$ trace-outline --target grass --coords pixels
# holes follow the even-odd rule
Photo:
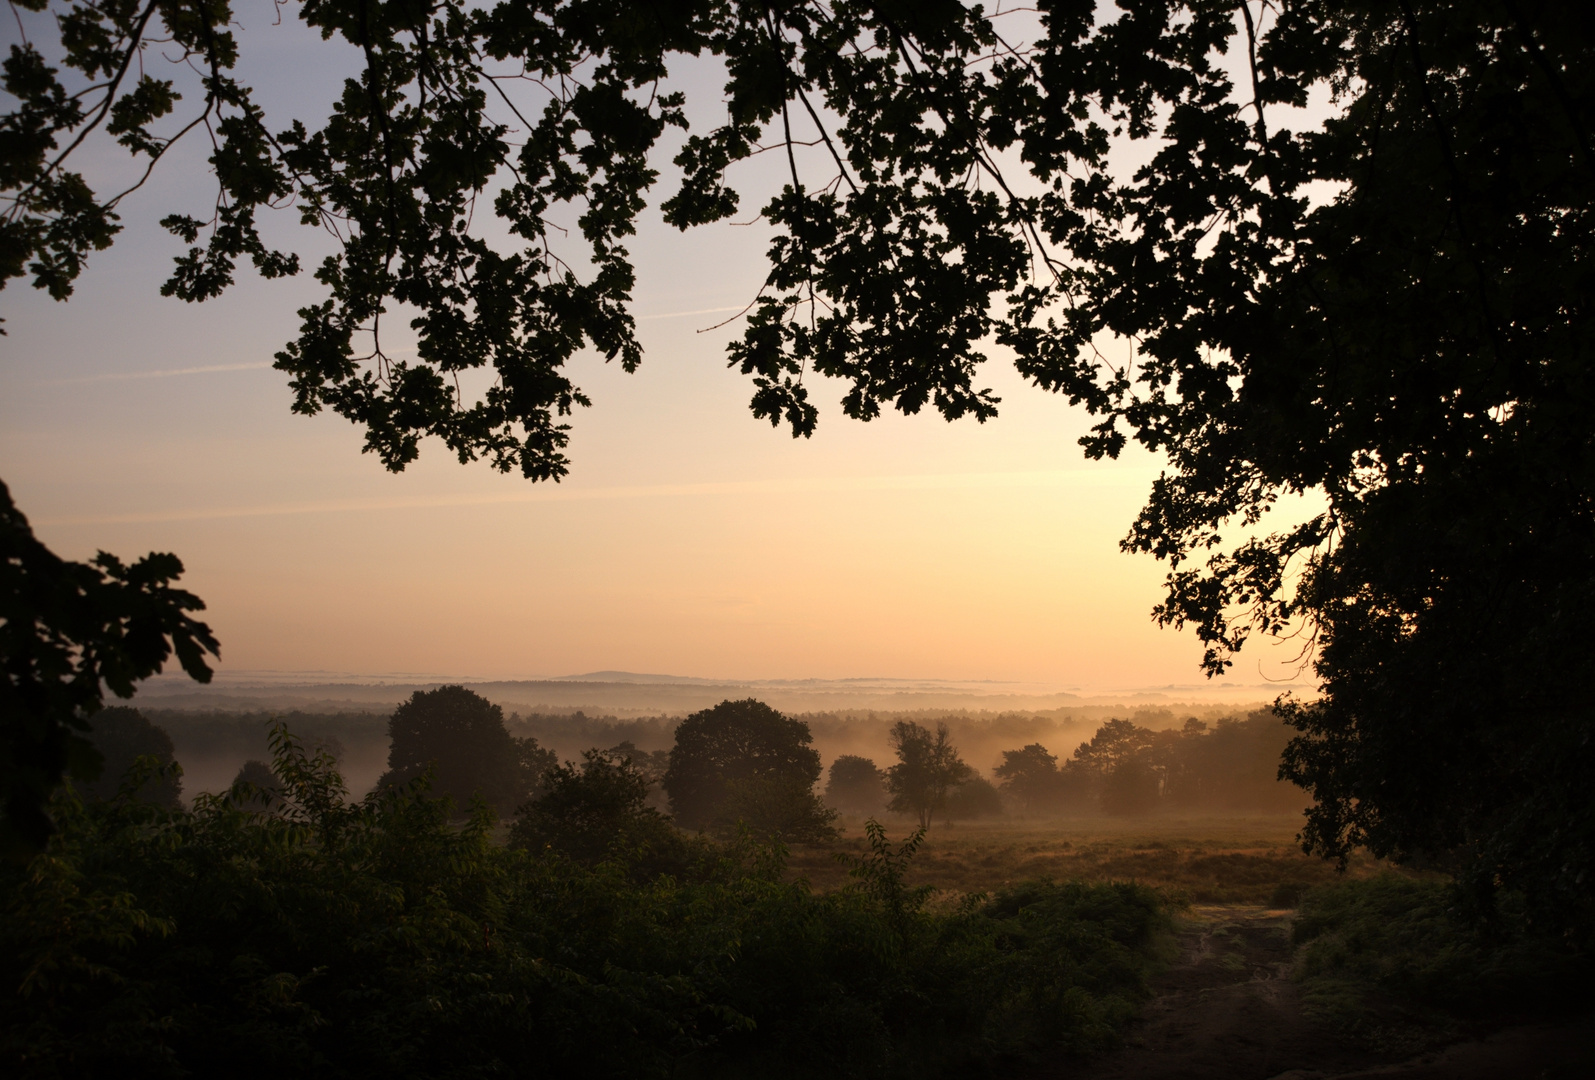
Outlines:
[[[1331,863],[1303,854],[1295,840],[1299,816],[1209,816],[1129,819],[1087,817],[1046,820],[1000,820],[953,824],[935,823],[909,871],[909,881],[955,894],[992,893],[1030,879],[1138,882],[1190,903],[1259,905],[1276,908],[1293,908],[1308,889],[1347,879],[1364,879],[1389,868],[1368,856],[1354,859],[1343,878]],[[808,879],[817,890],[829,890],[846,882],[846,872],[836,855],[863,851],[861,820],[845,819],[845,835],[837,842],[793,848],[788,873]],[[908,820],[887,820],[892,836],[907,835],[914,827]]]

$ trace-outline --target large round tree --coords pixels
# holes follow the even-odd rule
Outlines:
[[[841,755],[829,767],[825,799],[827,803],[841,810],[866,815],[879,812],[884,806],[886,799],[884,772],[870,759],[857,755]]]
[[[687,717],[678,728],[663,783],[676,821],[690,828],[732,827],[740,820],[761,831],[777,832],[796,840],[828,834],[834,813],[825,809],[813,792],[822,767],[807,724],[787,717],[756,699],[725,702]]]
[[[403,783],[430,774],[433,794],[451,798],[462,809],[478,794],[501,815],[508,815],[531,798],[543,774],[558,763],[554,753],[539,747],[535,739],[513,737],[506,727],[501,707],[462,686],[453,685],[416,693],[396,709],[389,723],[390,744],[389,768],[378,783],[383,786]]]

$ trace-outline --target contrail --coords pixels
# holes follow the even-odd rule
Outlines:
[[[109,372],[47,381],[56,384],[88,384],[104,382],[156,379],[201,374],[270,369],[274,365],[264,362],[249,362],[130,372]],[[734,306],[655,314],[637,317],[637,321],[646,321],[743,311],[745,307]],[[387,349],[388,354],[395,354],[416,351],[412,348]]]
[[[637,317],[637,321],[644,321],[711,314],[717,314],[742,311],[747,309],[746,305],[740,307],[736,306],[657,314]]]
[[[76,384],[164,378],[198,374],[270,369],[273,365],[263,362],[244,363],[200,366],[183,368],[130,372],[113,372],[61,379],[51,381],[62,384]]]

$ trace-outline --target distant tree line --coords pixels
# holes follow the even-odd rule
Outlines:
[[[915,815],[924,827],[935,817],[966,820],[1011,811],[1029,815],[1096,813],[1139,816],[1164,809],[1299,812],[1307,802],[1305,792],[1279,780],[1279,756],[1291,733],[1272,712],[1259,711],[1242,718],[1222,718],[1212,725],[1192,717],[1180,728],[1155,730],[1124,719],[1110,719],[1063,761],[1038,742],[1004,752],[993,772],[997,787],[981,777],[961,759],[944,723],[934,729],[900,720],[890,734],[899,762],[886,770],[861,755],[842,755],[831,764],[825,795],[826,803],[862,817],[888,810]]]
[[[170,736],[180,760],[191,756],[215,758],[240,755],[265,760],[271,756],[268,738],[270,723],[279,721],[305,739],[335,739],[352,750],[374,741],[386,740],[392,709],[377,711],[232,710],[175,708],[145,705],[138,710]]]
[[[913,721],[897,721],[890,730],[889,739],[898,763],[884,769],[861,755],[841,755],[831,764],[824,800],[832,806],[866,817],[886,810],[915,817],[921,828],[928,829],[934,819],[959,820],[991,816],[1003,812],[1000,792],[963,760],[944,721],[932,729]]]
[[[1307,798],[1300,789],[1278,780],[1278,760],[1290,732],[1267,710],[1159,731],[1123,718],[1107,720],[1065,760],[1037,742],[1003,752],[989,782],[963,760],[945,721],[933,727],[899,719],[888,732],[897,762],[884,769],[861,755],[841,755],[831,765],[822,795],[815,790],[823,770],[808,725],[755,700],[726,701],[676,724],[672,750],[642,751],[630,739],[584,752],[582,762],[563,764],[534,737],[513,735],[500,707],[464,687],[448,686],[415,693],[388,718],[388,768],[378,785],[391,788],[421,779],[462,814],[479,798],[501,817],[530,814],[522,838],[567,836],[551,822],[566,817],[572,792],[586,791],[638,822],[638,806],[658,815],[660,826],[728,837],[740,827],[793,842],[834,837],[837,811],[864,817],[890,812],[913,817],[922,828],[937,820],[967,820],[1009,813],[1040,816],[1089,813],[1140,815],[1166,810],[1299,811]],[[173,761],[172,741],[136,709],[116,707],[97,715],[91,739],[108,763],[100,779],[82,789],[90,798],[111,798],[139,755],[150,755],[156,767]],[[279,783],[264,760],[250,759],[234,778],[267,793]],[[177,805],[182,785],[174,774],[158,780],[152,773],[140,781],[151,788],[143,797]],[[339,737],[322,733],[305,740],[313,751],[326,751],[337,764],[345,754]],[[532,812],[535,801],[558,790],[557,804]],[[625,731],[625,725],[604,726],[603,735]]]
[[[937,912],[905,876],[929,825],[1017,806],[1030,813],[1097,803],[1109,812],[1141,812],[1159,805],[1236,805],[1274,781],[1255,764],[1277,754],[1278,724],[1266,715],[1157,733],[1124,720],[1108,721],[1062,765],[1039,743],[1006,753],[994,787],[964,762],[947,726],[898,721],[890,733],[896,761],[885,769],[858,755],[837,758],[820,798],[821,762],[807,725],[755,700],[727,701],[682,720],[670,751],[642,752],[626,740],[563,763],[533,738],[512,735],[500,707],[457,685],[416,693],[389,718],[389,769],[370,796],[350,803],[337,770],[342,744],[332,735],[305,746],[277,724],[270,759],[246,762],[228,791],[180,800],[180,772],[165,734],[134,709],[104,709],[91,733],[116,782],[60,792],[51,810],[62,831],[29,867],[0,867],[0,976],[21,989],[0,1016],[0,1056],[19,1077],[230,1071],[292,1073],[311,1061],[343,1076],[450,1075],[545,1071],[634,1076],[780,1074],[798,1076],[935,1075],[1045,1049],[1101,1047],[1141,1000],[1167,924],[1156,896],[1132,885],[1026,883],[988,899]],[[821,896],[783,878],[785,843],[835,836],[836,806],[866,812],[873,807],[915,817],[919,830],[896,844],[872,821],[844,889]]]
[[[1036,814],[1088,812],[1094,810],[1116,815],[1141,815],[1164,809],[1193,810],[1300,811],[1309,799],[1300,788],[1279,781],[1279,755],[1291,734],[1272,712],[1258,711],[1245,718],[1222,718],[1213,725],[1191,718],[1181,728],[1155,731],[1120,718],[1106,722],[1063,763],[1039,743],[1007,751],[994,771],[1002,787],[1024,812]]]

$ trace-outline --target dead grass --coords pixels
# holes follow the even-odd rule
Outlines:
[[[1293,907],[1304,889],[1339,879],[1333,863],[1302,854],[1295,840],[1301,817],[1289,816],[1208,816],[1113,819],[1097,817],[1049,820],[1012,820],[934,825],[910,872],[910,881],[957,893],[992,892],[1032,878],[1135,881],[1160,888],[1187,902]],[[846,869],[835,856],[863,852],[862,820],[845,819],[845,837],[831,844],[799,846],[792,851],[788,871],[824,891],[846,883]],[[1353,860],[1345,876],[1362,879],[1389,866],[1364,856]],[[893,840],[908,836],[913,823],[903,819],[885,822]]]

